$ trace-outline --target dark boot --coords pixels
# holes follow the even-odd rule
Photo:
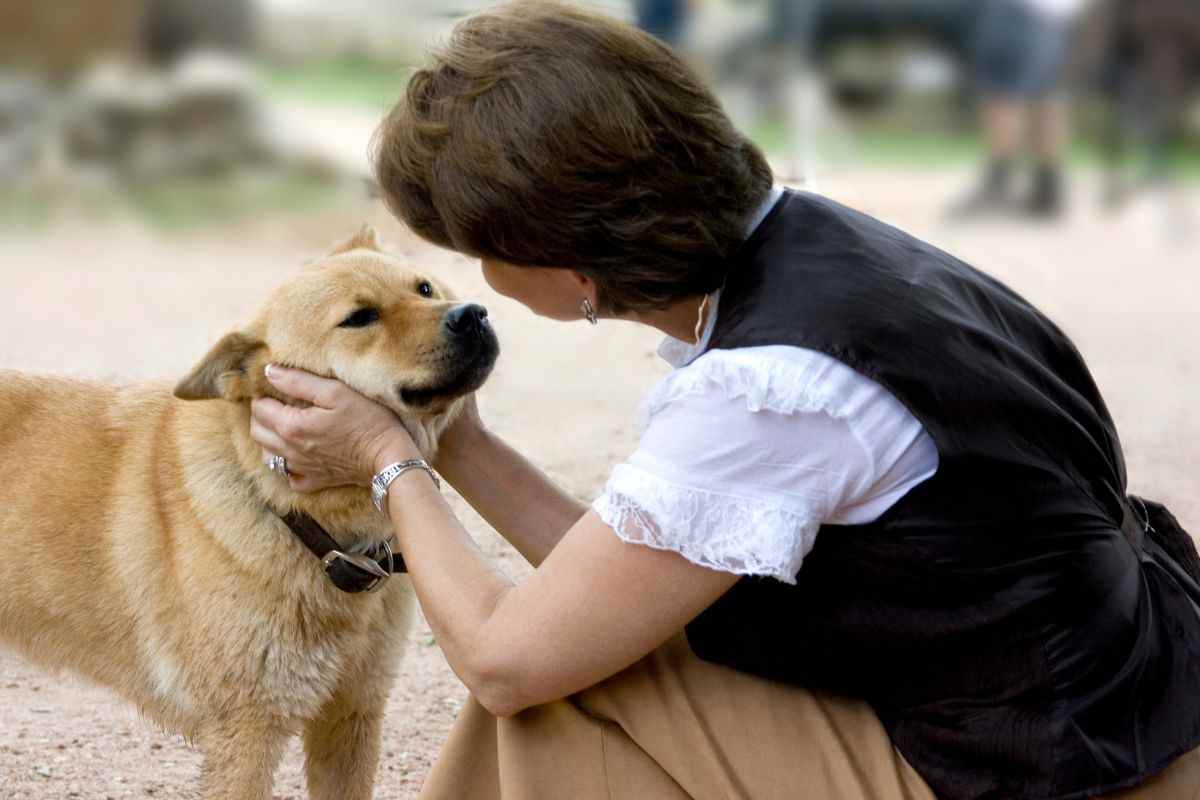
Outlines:
[[[969,195],[954,205],[950,211],[950,216],[959,219],[965,219],[986,214],[992,214],[1006,210],[1010,207],[1010,192],[1013,167],[1011,159],[992,159],[988,164],[980,185]]]
[[[1033,215],[1044,218],[1054,218],[1060,216],[1064,209],[1064,188],[1061,168],[1057,165],[1045,164],[1038,166],[1034,174],[1031,194],[1027,208]]]

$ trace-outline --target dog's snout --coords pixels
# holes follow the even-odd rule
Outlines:
[[[465,304],[456,306],[448,311],[445,317],[446,328],[453,334],[457,336],[466,336],[478,333],[486,324],[488,312],[483,306],[476,304]]]

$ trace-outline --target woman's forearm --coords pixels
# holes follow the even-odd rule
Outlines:
[[[477,428],[468,436],[451,437],[445,440],[437,461],[438,470],[480,515],[534,566],[539,565],[573,524],[586,513],[586,507],[559,487],[527,459],[497,436],[483,428]]]
[[[428,477],[421,470],[411,470],[395,480],[389,489],[389,514],[420,605],[451,668],[483,706],[495,716],[508,716],[531,706],[568,696],[619,672],[675,634],[737,581],[739,576],[697,565],[673,552],[629,544],[619,539],[595,513],[588,513],[570,529],[539,569],[516,585],[487,561]]]
[[[396,478],[389,489],[388,509],[400,550],[409,566],[409,576],[425,617],[450,667],[465,685],[489,708],[502,704],[495,699],[497,683],[488,678],[488,658],[480,646],[485,628],[505,594],[513,588],[513,583],[487,560],[428,477],[417,469]]]

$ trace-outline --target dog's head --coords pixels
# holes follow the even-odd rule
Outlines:
[[[225,336],[175,389],[175,396],[185,400],[221,399],[238,402],[276,394],[262,374],[268,362],[293,367],[336,379],[397,412],[424,453],[431,453],[437,437],[461,406],[463,397],[483,385],[498,356],[498,342],[482,306],[456,302],[450,292],[434,278],[381,251],[374,229],[367,227],[275,291],[258,317],[248,327]]]

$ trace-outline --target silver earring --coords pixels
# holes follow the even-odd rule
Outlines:
[[[581,302],[580,308],[586,320],[592,325],[598,325],[598,320],[595,311],[589,299],[585,297]]]
[[[696,343],[699,344],[703,330],[705,321],[705,315],[709,302],[709,296],[706,295],[699,307],[697,320],[694,331],[694,338]]]

